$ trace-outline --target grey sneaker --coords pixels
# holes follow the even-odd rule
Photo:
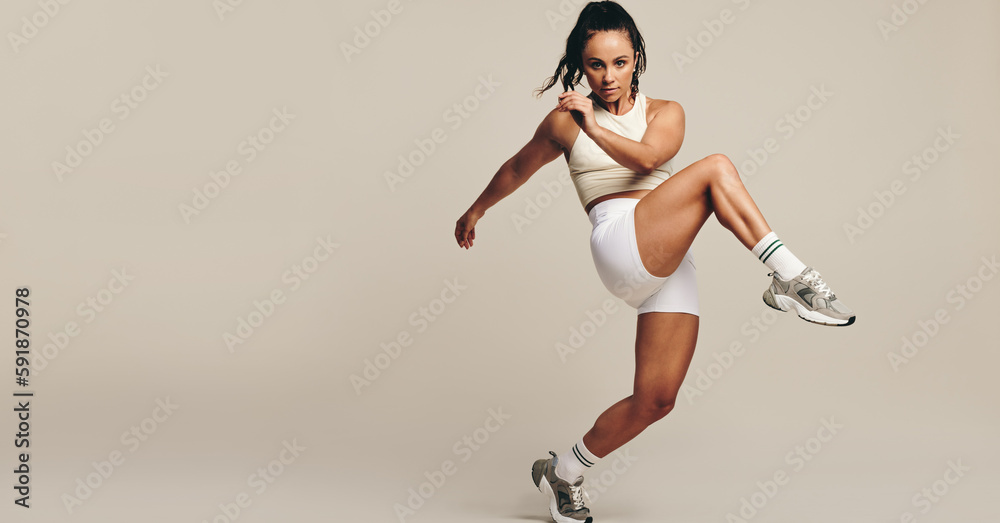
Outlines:
[[[777,273],[768,273],[769,276],[773,275],[772,283],[763,294],[763,300],[768,306],[781,311],[788,311],[793,308],[802,319],[815,323],[834,326],[847,326],[854,323],[855,315],[852,310],[839,301],[815,269],[807,266],[802,273],[788,280],[781,279]]]
[[[584,499],[587,495],[582,486],[583,476],[572,484],[556,475],[555,471],[557,460],[556,453],[549,451],[553,458],[535,460],[532,469],[532,476],[534,483],[542,493],[546,494],[550,502],[549,507],[551,516],[556,523],[592,523],[592,518],[588,508],[584,506]]]

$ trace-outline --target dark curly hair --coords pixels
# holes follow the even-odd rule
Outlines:
[[[631,83],[630,101],[634,102],[638,92],[638,78],[645,70],[646,61],[644,41],[634,21],[621,5],[613,1],[589,2],[582,10],[576,23],[567,39],[565,53],[560,60],[553,76],[549,77],[543,87],[535,90],[537,98],[554,86],[558,78],[561,82],[565,91],[580,83],[583,77],[582,53],[587,43],[596,32],[606,31],[623,32],[632,43],[633,51],[638,53]]]

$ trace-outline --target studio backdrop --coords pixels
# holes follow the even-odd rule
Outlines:
[[[4,522],[229,522],[330,521],[397,522],[549,521],[546,503],[529,479],[531,462],[576,443],[604,409],[632,392],[637,311],[611,295],[598,278],[588,245],[591,226],[560,157],[483,215],[469,251],[455,243],[455,223],[554,107],[562,86],[534,95],[557,66],[584,1],[123,1],[15,0],[0,6],[6,45],[0,52],[0,278],[2,339],[0,438]],[[650,98],[679,101],[686,113],[686,137],[673,162],[677,171],[713,153],[729,156],[768,223],[804,263],[813,265],[858,318],[849,328],[817,326],[763,304],[768,269],[711,216],[693,244],[701,312],[697,349],[672,413],[601,462],[586,481],[595,521],[997,522],[1000,482],[997,314],[1000,310],[1000,191],[996,155],[1000,142],[1000,3],[988,0],[894,0],[825,2],[736,0],[622,1],[645,38],[648,63],[639,89]]]

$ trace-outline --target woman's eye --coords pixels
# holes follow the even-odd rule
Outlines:
[[[621,60],[617,63],[621,64],[620,67],[625,65],[625,62],[622,60]]]

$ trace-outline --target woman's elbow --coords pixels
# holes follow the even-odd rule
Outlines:
[[[664,163],[667,161],[665,160],[660,160],[661,157],[653,151],[640,157],[640,168],[639,173],[645,175],[649,175]]]

